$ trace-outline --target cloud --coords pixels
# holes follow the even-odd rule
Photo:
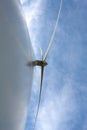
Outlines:
[[[6,0],[2,0],[0,6],[0,20],[1,18],[0,25],[0,129],[3,130],[24,130],[28,106],[28,102],[30,97],[32,80],[32,69],[27,67],[26,65],[28,61],[27,57],[26,57],[25,53],[27,53],[29,59],[32,59],[32,49],[30,41],[29,36],[27,29],[27,27],[21,14],[20,5],[15,5],[18,4],[11,0],[4,1]],[[25,54],[23,51],[20,47],[24,48]]]
[[[39,8],[41,4],[41,0],[36,0],[38,1],[32,0],[29,5],[27,1],[27,3],[26,6],[23,6],[25,14],[26,21],[28,26],[30,27],[32,25],[32,21],[38,18],[38,15],[40,15],[41,11],[37,9]]]
[[[64,1],[63,0],[63,5],[60,19],[59,28],[56,34],[49,56],[47,60],[49,65],[45,70],[43,84],[42,100],[40,108],[40,110],[37,122],[36,129],[48,130],[55,129],[63,130],[68,129],[66,130],[74,129],[79,130],[79,128],[85,129],[86,127],[87,117],[86,112],[87,114],[87,104],[86,106],[87,98],[87,91],[86,87],[87,81],[86,76],[87,78],[86,68],[87,64],[86,60],[86,56],[87,52],[86,45],[87,40],[86,39],[86,30],[87,32],[86,23],[87,22],[86,15],[86,8],[84,8],[84,4],[86,1],[82,2],[74,1],[73,0],[68,2]],[[58,3],[56,3],[54,8],[52,1],[47,1],[46,5],[43,5],[47,7],[43,9],[42,4],[43,3],[37,4],[40,2],[34,3],[34,0],[31,5],[31,10],[32,14],[30,27],[31,35],[31,40],[32,40],[34,44],[34,48],[35,48],[35,44],[39,44],[43,49],[44,51],[47,47],[47,45],[53,28],[54,22],[54,15],[56,19],[56,13],[54,13],[52,9],[56,10],[58,7]],[[30,128],[28,125],[32,126],[33,128],[34,122],[34,114],[36,109],[36,105],[38,101],[38,92],[39,88],[40,74],[39,76],[40,71],[36,71],[35,81],[33,89],[33,93],[32,95],[30,111],[29,110],[30,118],[29,117],[28,120],[27,127]],[[42,18],[38,14],[41,9],[44,11],[41,12],[43,15],[43,21]],[[39,5],[38,8],[33,8],[35,5]],[[49,10],[53,12],[51,13],[49,13]],[[37,57],[39,57],[39,54],[37,54]],[[36,47],[36,51],[38,51],[37,49]]]
[[[29,32],[32,44],[35,54],[36,58],[39,54],[40,58],[41,58],[40,54],[39,43],[37,39],[39,37],[40,39],[39,35],[39,31],[41,27],[41,24],[37,24],[41,22],[38,20],[42,19],[44,11],[42,8],[44,8],[44,2],[41,0],[32,0],[29,2],[30,1],[25,2],[27,3],[23,5],[23,7],[25,14],[25,18],[27,23],[28,29],[29,27]]]
[[[76,106],[75,96],[72,84],[73,83],[69,80],[71,79],[67,79],[70,81],[66,81],[62,87],[61,91],[58,92],[57,90],[53,91],[48,85],[49,89],[47,91],[46,95],[44,100],[45,100],[42,104],[40,108],[39,116],[38,117],[37,124],[36,128],[38,129],[47,130],[52,130],[53,128],[56,129],[61,129],[59,130],[66,129],[64,128],[70,129],[68,124],[70,123],[71,125],[75,123],[72,121],[77,119],[75,118],[78,118],[78,114],[79,112],[77,104]],[[71,123],[70,121],[71,119]]]
[[[86,39],[86,30],[87,32],[86,23],[87,19],[86,18],[86,8],[84,8],[84,2],[83,4],[81,3],[77,4],[77,3],[73,1],[69,2],[64,1],[62,10],[61,14],[59,30],[57,32],[56,37],[55,37],[53,46],[52,46],[50,54],[48,58],[49,68],[46,68],[43,84],[43,90],[42,99],[43,103],[41,103],[40,110],[37,122],[36,129],[48,130],[55,129],[63,130],[67,129],[68,130],[73,129],[77,129],[79,130],[79,128],[85,129],[86,127],[87,117],[86,112],[87,114],[87,104],[86,106],[87,98],[87,91],[86,87],[87,81],[86,76],[87,78],[86,67],[87,63],[85,59],[86,57],[86,48],[85,50],[87,40]],[[46,29],[47,25],[44,30],[40,37],[45,33],[47,34],[46,40],[47,42],[48,36],[49,37],[47,32],[51,31],[51,29],[47,28]],[[44,16],[43,17],[47,18],[47,23],[50,25],[49,15],[46,16],[48,17]],[[42,42],[43,40],[42,46],[46,48],[46,41],[45,43],[43,38]],[[51,20],[51,23],[54,23],[54,20]],[[40,24],[47,24],[44,22]]]

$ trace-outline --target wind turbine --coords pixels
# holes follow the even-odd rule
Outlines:
[[[42,56],[42,60],[37,60],[29,62],[28,63],[27,65],[30,66],[40,66],[41,68],[41,74],[40,87],[39,99],[38,103],[36,116],[35,119],[35,124],[36,126],[36,123],[38,115],[40,103],[41,98],[42,86],[43,77],[44,69],[45,66],[49,64],[46,62],[46,61],[49,51],[53,42],[56,31],[58,24],[61,10],[62,4],[62,0],[60,0],[60,6],[58,12],[57,18],[53,31],[52,35],[50,39],[50,41],[48,45],[48,47],[44,56]],[[35,128],[35,126],[33,127]]]

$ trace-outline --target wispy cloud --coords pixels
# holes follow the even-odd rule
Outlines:
[[[64,3],[63,5],[62,20],[64,20],[60,25],[59,31],[57,35],[58,36],[60,36],[59,41],[57,41],[58,37],[56,37],[55,42],[56,45],[53,46],[55,46],[50,53],[54,55],[49,56],[49,63],[52,65],[49,65],[49,69],[45,76],[47,82],[47,92],[45,96],[45,100],[42,104],[41,106],[36,128],[39,129],[45,130],[58,129],[63,130],[67,129],[68,130],[73,129],[77,129],[81,128],[84,129],[82,125],[86,122],[87,118],[87,115],[84,116],[86,113],[86,111],[83,112],[83,109],[86,108],[86,103],[87,99],[84,94],[83,91],[85,88],[84,84],[84,80],[86,80],[87,81],[85,77],[81,80],[78,79],[78,77],[82,78],[82,74],[83,76],[85,71],[77,67],[81,67],[82,65],[86,72],[86,66],[83,65],[86,63],[87,65],[87,62],[86,62],[82,63],[82,57],[85,57],[85,49],[83,43],[87,39],[83,39],[86,37],[82,34],[84,26],[84,22],[82,16],[79,14],[84,14],[85,10],[82,4],[77,5],[73,1],[68,4],[67,2],[68,7],[66,11],[64,11]],[[72,4],[73,3],[73,6],[71,12],[69,12]],[[81,104],[82,100],[85,103],[83,107]],[[63,18],[63,17],[67,11],[67,16]],[[87,31],[87,29],[85,29],[84,33],[85,35],[85,31]],[[81,12],[79,12],[79,9],[81,9]],[[79,90],[80,92],[81,95],[79,95]],[[77,17],[76,19],[77,15],[78,13],[78,19]],[[78,29],[83,29],[79,31]],[[87,88],[86,90],[86,95],[87,93]],[[84,127],[86,127],[85,123]],[[75,27],[77,28],[72,28]],[[78,82],[79,84],[76,83]]]
[[[35,0],[37,1],[33,0],[32,0],[29,5],[27,4],[28,5],[24,7],[26,7],[25,10],[25,15],[27,23],[30,28],[31,25],[33,20],[38,18],[38,16],[41,12],[41,11],[37,9],[40,8],[41,2],[41,0]]]
[[[87,106],[86,104],[87,98],[86,93],[87,95],[86,82],[87,84],[86,76],[87,78],[86,67],[87,63],[85,59],[86,59],[86,51],[85,47],[87,42],[86,37],[87,32],[86,23],[87,20],[85,16],[86,16],[86,8],[84,8],[84,3],[87,1],[80,2],[72,0],[67,2],[63,0],[63,5],[60,20],[59,26],[59,30],[57,31],[56,36],[54,40],[54,43],[51,49],[50,54],[47,60],[49,64],[48,63],[49,67],[47,67],[44,75],[43,88],[42,100],[43,102],[41,103],[40,110],[37,122],[36,129],[41,130],[51,130],[56,129],[63,130],[67,129],[68,130],[72,129],[75,130],[79,130],[79,128],[84,129],[86,128],[86,123],[85,123],[87,119],[86,110]],[[57,4],[50,2],[52,1],[47,1],[45,7],[46,5],[46,7],[43,14],[43,22],[39,21],[40,20],[38,16],[34,18],[37,19],[38,23],[36,21],[32,21],[30,29],[32,35],[31,36],[31,40],[32,40],[34,44],[34,49],[37,43],[38,44],[42,46],[43,50],[47,48],[47,44],[49,40],[52,30],[55,19],[54,21],[54,15],[56,19],[56,13],[53,13],[57,10],[54,8],[58,8]],[[34,84],[33,93],[34,91],[34,96],[32,96],[32,104],[30,109],[32,109],[35,113],[34,109],[36,104],[36,98],[38,94],[35,94],[38,92],[40,75],[37,74],[41,72],[37,70],[36,72],[36,80]],[[36,15],[42,7],[42,5],[38,6],[36,6],[38,11],[32,11],[32,16]],[[31,118],[28,119],[30,119],[34,118],[33,114],[31,112]],[[34,6],[35,2],[33,4],[32,8]],[[39,55],[37,52],[37,56],[39,57]],[[51,9],[52,13],[48,13],[50,12]],[[37,49],[36,47],[36,51],[38,51]],[[43,28],[43,33],[42,31]],[[42,37],[44,36],[45,38]],[[28,127],[28,122],[27,125]]]
[[[79,111],[78,110],[78,106],[76,104],[75,99],[75,95],[72,85],[72,81],[71,83],[70,78],[68,82],[67,80],[64,84],[64,86],[62,86],[61,91],[58,92],[57,90],[54,91],[50,89],[50,88],[48,85],[49,88],[47,92],[45,97],[45,101],[42,104],[40,108],[40,111],[38,119],[36,128],[39,129],[46,130],[59,129],[61,130],[66,128],[69,129],[71,128],[68,126],[74,124],[76,119],[77,119]],[[72,123],[73,120],[74,122],[74,123]],[[70,121],[71,120],[71,123]]]
[[[33,0],[29,2],[29,5],[27,0],[27,4],[24,6],[23,6],[25,14],[25,18],[27,23],[28,29],[29,27],[29,32],[32,44],[35,54],[35,55],[39,55],[38,54],[39,47],[37,39],[38,34],[38,30],[39,30],[41,24],[39,25],[38,23],[40,22],[38,21],[43,12],[41,9],[42,7],[42,0]]]

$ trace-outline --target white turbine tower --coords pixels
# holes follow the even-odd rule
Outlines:
[[[31,92],[32,72],[31,68],[29,68],[25,66],[27,61],[26,62],[26,57],[23,53],[18,44],[19,42],[22,46],[21,47],[26,49],[28,45],[29,46],[28,51],[29,51],[28,60],[32,60],[32,49],[26,24],[24,19],[23,14],[22,8],[18,0],[0,0],[0,130],[24,130],[27,113],[28,106],[29,96]]]

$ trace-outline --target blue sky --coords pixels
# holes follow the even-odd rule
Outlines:
[[[87,66],[87,59],[86,61],[87,53],[87,2],[86,0],[80,1],[82,0],[63,0],[62,8],[60,18],[59,24],[51,49],[47,58],[48,65],[45,69],[43,84],[43,89],[40,108],[36,126],[36,130],[72,130],[86,130],[87,128]],[[40,59],[40,51],[38,46],[42,47],[43,54],[44,54],[48,45],[53,29],[57,15],[57,13],[59,6],[60,1],[58,0],[53,1],[51,0],[23,0],[22,3],[23,8],[25,13],[27,24],[29,29],[30,37],[34,51],[35,55],[35,59]],[[32,130],[34,125],[34,121],[38,100],[39,91],[40,75],[40,68],[36,67],[34,73],[34,80],[32,90],[31,100],[29,104],[29,110],[27,118],[25,130]]]

